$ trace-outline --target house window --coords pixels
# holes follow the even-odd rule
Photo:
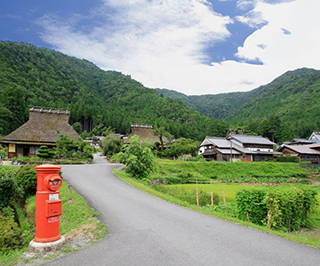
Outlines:
[[[29,151],[31,155],[35,155],[36,153],[36,151],[35,146],[30,146],[30,150]]]
[[[16,145],[14,144],[10,144],[9,143],[8,152],[15,153],[16,151]]]

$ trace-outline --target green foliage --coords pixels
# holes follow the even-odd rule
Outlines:
[[[46,159],[53,158],[55,154],[53,150],[49,148],[45,145],[42,145],[39,149],[37,153],[37,155],[38,157]]]
[[[182,186],[170,186],[156,185],[152,187],[161,192],[172,196],[178,199],[190,203],[188,204],[196,205],[197,203],[196,190],[190,191],[192,190],[186,189]],[[210,205],[211,203],[211,193],[209,193],[203,190],[199,190],[201,191],[198,191],[199,202],[199,206],[203,206]],[[215,205],[219,204],[219,196],[215,193],[213,193],[213,197],[214,203]]]
[[[299,163],[299,157],[294,157],[290,155],[282,155],[278,156],[274,156],[273,158],[273,161],[282,162],[292,162]]]
[[[305,169],[301,168],[299,164],[295,163],[265,162],[226,162],[202,161],[162,160],[158,159],[157,161],[159,165],[154,172],[150,175],[150,179],[166,179],[168,183],[175,184],[179,183],[184,184],[190,181],[195,181],[196,179],[199,181],[218,181],[242,183],[277,183],[288,182],[293,183],[297,182],[308,183],[308,173]]]
[[[18,225],[14,220],[14,214],[11,208],[7,207],[1,210],[0,213],[0,226],[1,230],[0,239],[0,252],[5,253],[6,253],[16,248],[21,247],[22,241],[21,234],[21,230]]]
[[[289,71],[268,84],[260,87],[248,92],[243,92],[227,93],[215,95],[189,96],[169,90],[157,90],[158,93],[167,97],[181,101],[189,107],[200,112],[210,117],[225,119],[235,126],[241,126],[245,128],[245,133],[249,133],[263,136],[280,143],[285,141],[289,141],[295,137],[309,137],[312,131],[320,131],[320,119],[318,115],[320,109],[320,105],[318,100],[320,91],[320,71],[311,69],[304,68],[293,71]]]
[[[183,138],[181,138],[177,140],[164,151],[162,155],[164,157],[172,157],[176,158],[180,156],[185,154],[189,154],[196,157],[200,142],[189,139]]]
[[[15,179],[18,185],[23,189],[24,193],[24,198],[27,199],[27,198],[36,194],[37,180],[37,175],[35,170],[33,166],[23,166],[16,172]]]
[[[130,145],[126,149],[122,156],[121,160],[125,165],[125,171],[131,175],[136,178],[141,179],[148,176],[155,168],[155,158],[152,152],[150,144],[146,143],[141,144],[140,139],[137,135],[133,135],[130,140]]]
[[[66,135],[59,134],[60,138],[56,141],[56,156],[59,158],[71,158],[72,154],[76,151],[76,146],[75,141],[70,138]]]
[[[1,145],[0,143],[0,159],[5,160],[3,159],[7,158],[7,148],[2,146]]]
[[[104,155],[106,155],[111,156],[115,154],[120,152],[123,145],[124,144],[122,140],[111,135],[107,135],[102,141],[101,146],[102,144],[103,154]]]
[[[183,137],[201,140],[207,135],[225,136],[228,127],[227,123],[210,118],[188,108],[180,102],[162,97],[152,89],[145,88],[142,84],[132,79],[131,77],[115,71],[103,71],[93,64],[85,60],[81,60],[56,52],[26,44],[9,42],[0,42],[0,102],[0,134],[6,135],[26,121],[28,108],[34,105],[67,109],[71,111],[71,123],[78,130],[90,132],[91,128],[95,126],[94,133],[99,134],[103,133],[104,128],[114,128],[117,133],[129,133],[129,126],[131,122],[145,124],[153,124],[164,128],[176,138]]]
[[[10,202],[17,200],[22,199],[24,193],[22,188],[20,188],[16,181],[15,181],[13,172],[0,172],[0,211],[4,208],[8,206],[9,206]]]
[[[242,220],[247,220],[259,225],[263,225],[266,224],[267,215],[268,209],[266,203],[263,201],[265,197],[266,193],[263,189],[255,190],[248,190],[244,189],[237,192],[236,196],[236,200],[238,212],[238,217]]]
[[[317,202],[316,197],[317,193],[316,189],[304,187],[288,187],[278,186],[276,187],[267,189],[251,190],[241,190],[237,192],[236,197],[238,212],[238,217],[243,220],[247,220],[258,225],[264,225],[278,230],[291,231],[295,231],[303,227],[308,227],[309,223],[309,215],[312,209],[316,206]]]

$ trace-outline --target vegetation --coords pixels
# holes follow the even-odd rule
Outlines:
[[[169,184],[184,184],[197,181],[216,182],[221,181],[225,182],[248,183],[298,183],[308,183],[308,172],[297,163],[263,162],[239,162],[227,163],[211,161],[209,162],[201,160],[188,162],[180,160],[170,161],[172,160],[157,160],[159,166],[158,166],[156,171],[150,175],[149,179],[154,180],[159,180],[159,182]]]
[[[43,144],[38,151],[37,156],[29,158],[30,157],[19,157],[15,159],[18,163],[23,164],[40,164],[46,162],[53,162],[59,164],[79,164],[93,161],[93,153],[95,152],[95,148],[91,147],[89,143],[86,142],[80,137],[75,141],[67,136],[65,135],[60,135],[60,138],[56,142],[56,147],[52,148],[49,148]]]
[[[162,127],[176,138],[183,137],[201,140],[207,135],[225,136],[228,128],[227,123],[206,117],[198,112],[192,111],[179,101],[162,97],[153,90],[146,88],[141,84],[130,77],[114,71],[103,71],[91,63],[85,60],[81,60],[42,48],[37,48],[28,44],[8,42],[0,42],[0,95],[0,135],[6,135],[21,125],[27,120],[28,108],[34,105],[67,109],[71,111],[71,122],[78,132],[91,132],[94,126],[110,127],[119,133],[129,133],[131,123],[152,124],[158,128]]]
[[[127,146],[124,152],[121,156],[121,162],[125,164],[125,172],[130,174],[132,176],[139,179],[147,177],[155,168],[155,158],[151,149],[151,145],[147,141],[141,144],[139,136],[135,135],[131,137],[129,146]]]
[[[313,131],[320,131],[320,119],[318,115],[320,109],[320,105],[318,99],[320,91],[320,71],[304,68],[293,71],[289,71],[268,84],[260,87],[248,92],[242,92],[213,95],[189,96],[169,90],[157,90],[159,94],[169,98],[179,100],[191,108],[210,117],[220,118],[229,121],[233,128],[240,128],[245,130],[245,133],[261,135],[279,143],[290,140],[295,137],[301,137],[305,138],[310,136]]]
[[[311,210],[318,204],[316,198],[317,191],[313,188],[308,187],[285,187],[277,186],[279,187],[265,189],[253,190],[242,190],[237,192],[236,199],[238,213],[238,217],[243,220],[247,220],[260,225],[268,226],[269,229],[273,228],[290,232],[299,230],[302,227],[308,227],[309,217]]]
[[[269,229],[267,225],[260,226],[246,220],[239,220],[235,199],[237,192],[244,189],[249,190],[264,189],[270,187],[267,185],[260,185],[230,184],[220,182],[209,184],[159,185],[151,185],[143,181],[132,178],[125,173],[118,170],[114,170],[114,173],[119,177],[137,188],[155,196],[185,207],[210,215],[218,217],[263,231],[269,233],[312,246],[320,248],[320,207],[319,205],[311,210],[308,220],[308,228],[303,228],[295,232],[290,232],[286,231]],[[207,199],[207,203],[206,206],[196,206],[196,192],[198,189],[199,193],[208,194],[212,191],[216,195],[220,196],[218,205],[211,205],[211,200]],[[180,191],[183,191],[191,195],[191,204],[184,200],[180,199]],[[315,188],[318,192],[316,196],[318,204],[320,201],[320,186],[303,185],[309,188]],[[285,189],[289,190],[297,185],[280,185]],[[166,189],[171,192],[166,193]]]
[[[0,265],[14,265],[19,259],[22,253],[28,249],[28,245],[35,235],[35,198],[36,182],[35,184],[36,174],[34,168],[30,166],[25,166],[20,168],[7,166],[1,166],[0,171],[0,226],[1,230],[0,241]],[[97,214],[92,208],[88,207],[84,199],[75,192],[69,188],[64,181],[60,190],[60,197],[62,201],[63,214],[60,220],[60,233],[67,237],[76,229],[83,234],[88,236],[88,244],[92,243],[97,240],[103,237],[107,232],[106,228],[95,218]],[[30,262],[31,258],[26,259]]]

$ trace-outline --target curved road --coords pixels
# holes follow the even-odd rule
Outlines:
[[[117,178],[110,171],[118,165],[110,165],[102,158],[95,156],[95,164],[91,165],[63,166],[62,170],[64,179],[70,184],[101,214],[100,218],[107,226],[109,233],[103,240],[91,246],[51,262],[47,265],[93,265],[132,266],[175,265],[193,266],[197,265],[234,266],[265,266],[292,266],[297,265],[320,266],[320,250],[286,240],[281,238],[195,212],[172,204],[149,195],[136,189]]]

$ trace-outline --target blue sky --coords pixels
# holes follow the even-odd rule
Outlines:
[[[270,82],[278,76],[289,70],[305,67],[320,69],[320,0],[314,0],[63,0],[13,0],[0,2],[0,40],[29,43],[39,47],[46,47],[82,59],[87,59],[105,70],[116,70],[128,75],[150,88],[165,88],[175,90],[190,95],[213,94],[237,91],[248,91]]]

